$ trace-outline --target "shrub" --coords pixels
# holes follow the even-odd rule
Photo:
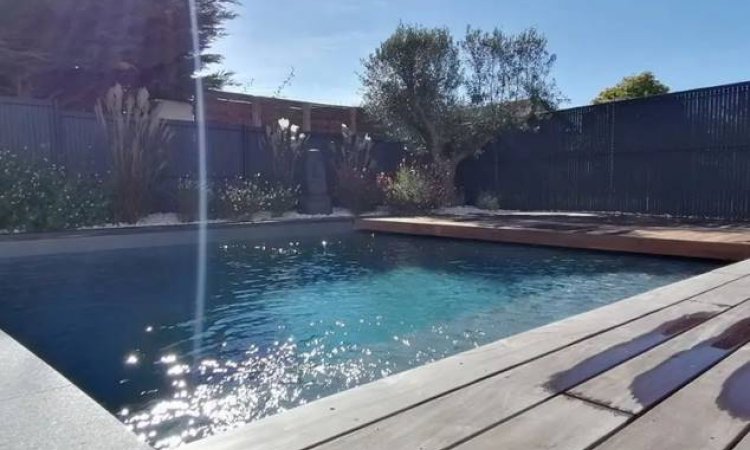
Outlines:
[[[455,204],[457,197],[457,193],[450,176],[450,172],[440,164],[420,165],[402,163],[395,175],[391,177],[381,175],[378,179],[378,183],[384,190],[386,203],[394,212],[411,214],[427,212],[433,209]]]
[[[263,196],[263,209],[268,211],[275,217],[296,209],[299,196],[299,188],[293,188],[277,185],[266,184],[265,186],[262,186]]]
[[[383,200],[383,192],[377,181],[375,169],[375,163],[372,157],[373,140],[367,135],[360,135],[353,132],[344,124],[342,124],[342,137],[340,145],[331,144],[334,155],[334,173],[336,178],[333,193],[335,201],[342,206],[357,214],[375,209]]]
[[[50,231],[77,228],[105,223],[111,220],[110,201],[100,179],[96,176],[88,177],[67,174],[63,167],[52,164],[45,160],[36,162],[27,161],[8,151],[0,151],[0,229],[24,231]]]
[[[238,178],[228,181],[220,191],[218,196],[219,210],[221,217],[233,219],[250,220],[254,214],[263,211],[265,204],[265,192],[258,178],[256,177],[252,179]]]
[[[144,87],[134,94],[125,92],[119,84],[109,90],[104,97],[97,102],[95,110],[98,121],[105,134],[112,158],[112,181],[113,207],[116,220],[133,223],[148,212],[153,195],[161,179],[167,164],[167,147],[172,135],[165,122],[160,117],[158,108],[152,108],[148,92]]]
[[[180,178],[177,183],[176,190],[176,203],[178,215],[182,221],[187,222],[197,221],[199,218],[199,180],[187,175]],[[213,185],[209,184],[207,188],[208,214],[211,218],[216,216],[218,212],[217,210],[215,189]]]
[[[496,210],[500,209],[499,200],[497,196],[493,193],[486,191],[482,191],[478,196],[475,203],[478,208],[486,210]]]
[[[299,188],[291,188],[278,184],[271,184],[262,180],[258,174],[250,179],[238,178],[228,181],[218,193],[218,207],[220,216],[224,218],[247,220],[251,220],[256,213],[263,212],[268,212],[274,217],[295,209],[297,205],[299,194]]]
[[[335,168],[336,184],[334,190],[334,198],[338,204],[356,214],[374,210],[378,205],[382,204],[384,197],[383,189],[378,185],[376,174],[365,171],[360,171],[350,167],[344,166],[339,166]]]

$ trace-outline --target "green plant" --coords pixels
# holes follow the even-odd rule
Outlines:
[[[265,204],[265,192],[259,179],[257,176],[251,179],[237,178],[227,181],[221,189],[218,195],[219,211],[221,217],[225,218],[245,220],[250,220],[254,214],[263,211]]]
[[[217,196],[219,213],[220,217],[234,219],[251,220],[255,214],[262,212],[268,212],[275,217],[296,208],[299,195],[299,189],[295,187],[291,188],[278,184],[271,184],[261,179],[259,174],[249,179],[239,177],[228,181],[224,185],[219,191]]]
[[[187,175],[178,179],[176,187],[176,205],[178,214],[181,220],[185,222],[190,222],[198,220],[199,211],[198,202],[200,181],[189,175]],[[214,217],[217,213],[216,208],[215,190],[213,184],[207,184],[208,211],[209,217]]]
[[[594,104],[599,104],[618,100],[622,100],[645,97],[656,95],[665,94],[669,92],[670,88],[656,78],[652,72],[647,71],[639,74],[625,77],[617,84],[601,91],[598,95],[592,102]]]
[[[547,111],[557,103],[560,97],[550,72],[556,57],[548,51],[546,38],[533,28],[514,35],[496,29],[490,33],[468,28],[464,41],[456,42],[447,28],[428,28],[403,24],[364,61],[364,71],[362,77],[364,105],[369,117],[377,121],[392,138],[406,143],[407,150],[442,166],[453,182],[458,165],[466,159],[477,154],[503,130],[525,125],[528,119],[541,111]]]
[[[498,196],[491,192],[487,191],[482,191],[478,196],[475,203],[478,208],[486,210],[496,210],[500,209],[499,200]]]
[[[0,94],[38,98],[54,98],[60,106],[74,105],[88,109],[98,96],[116,80],[135,80],[160,98],[189,101],[194,94],[194,70],[188,2],[183,0],[128,0],[126,9],[121,0],[20,0],[0,2]],[[199,52],[203,65],[212,73],[202,73],[205,88],[219,90],[223,85],[231,84],[231,73],[220,70],[210,70],[224,58],[211,50],[215,41],[223,35],[225,24],[237,15],[233,12],[236,0],[196,0],[199,28]]]
[[[172,135],[164,120],[160,118],[158,107],[152,108],[148,91],[143,88],[134,93],[124,91],[121,85],[117,84],[107,92],[105,96],[96,103],[95,110],[98,121],[105,134],[112,158],[112,170],[111,179],[115,220],[133,223],[147,213],[155,190],[162,177],[167,164],[167,151]]]
[[[345,124],[342,124],[342,136],[339,144],[332,141],[331,145],[334,156],[334,165],[335,183],[333,191],[334,198],[338,204],[357,214],[375,209],[383,200],[383,192],[377,182],[375,168],[375,162],[372,155],[373,142],[369,135],[363,135],[352,132]]]
[[[429,212],[430,210],[455,204],[458,195],[451,179],[447,175],[451,172],[447,168],[435,163],[422,165],[402,163],[395,175],[391,177],[381,174],[378,178],[378,183],[384,191],[386,205],[395,212],[408,214]]]
[[[77,228],[105,223],[111,220],[109,197],[100,179],[96,176],[86,177],[79,175],[68,174],[63,167],[52,164],[45,160],[33,162],[23,159],[8,151],[0,151],[0,229],[24,231],[50,231]]]
[[[269,211],[273,217],[279,216],[289,211],[295,210],[297,206],[299,195],[299,188],[294,187],[292,188],[280,185],[275,185],[267,184],[262,187],[263,195],[263,209]]]
[[[274,126],[268,126],[266,129],[266,136],[265,143],[270,147],[272,155],[272,183],[279,184],[295,189],[297,185],[295,177],[298,164],[302,156],[308,137],[303,133],[299,133],[299,126],[290,123],[288,119],[283,118],[278,120]]]

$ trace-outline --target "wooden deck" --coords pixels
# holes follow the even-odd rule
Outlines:
[[[348,449],[450,449],[469,450],[502,449],[750,449],[750,259],[655,290],[347,391],[189,445],[188,450],[228,449]]]
[[[527,216],[515,214],[506,216],[444,217],[414,217],[372,218],[357,220],[355,226],[358,230],[405,234],[433,236],[501,242],[664,255],[705,258],[729,261],[739,261],[750,258],[750,224],[739,225],[716,223],[680,223],[664,219],[589,215],[573,216]]]

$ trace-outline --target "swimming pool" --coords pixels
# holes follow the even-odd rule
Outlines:
[[[170,446],[217,432],[364,383],[715,268],[716,264],[700,261],[423,238],[348,233],[288,240],[214,242],[210,244],[209,293],[203,334],[194,339],[194,247],[167,246],[0,260],[0,326],[52,365],[156,447]]]

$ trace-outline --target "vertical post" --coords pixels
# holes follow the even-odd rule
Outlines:
[[[356,107],[352,107],[349,112],[350,112],[350,129],[355,133],[357,133],[357,126],[358,128],[357,119],[357,112],[358,112]]]
[[[51,129],[49,155],[49,159],[56,164],[65,164],[64,157],[62,121],[61,122],[60,112],[57,100],[53,100],[51,103]]]
[[[262,107],[260,99],[256,97],[254,97],[251,104],[252,110],[252,126],[258,128],[262,128],[263,123],[262,120]]]
[[[240,141],[241,139],[240,148],[240,159],[241,167],[239,173],[240,177],[247,178],[248,174],[247,173],[248,148],[247,141],[248,134],[247,129],[247,125],[243,122],[240,127]]]
[[[303,103],[302,106],[302,131],[307,133],[311,132],[311,114],[312,106],[308,103]]]

